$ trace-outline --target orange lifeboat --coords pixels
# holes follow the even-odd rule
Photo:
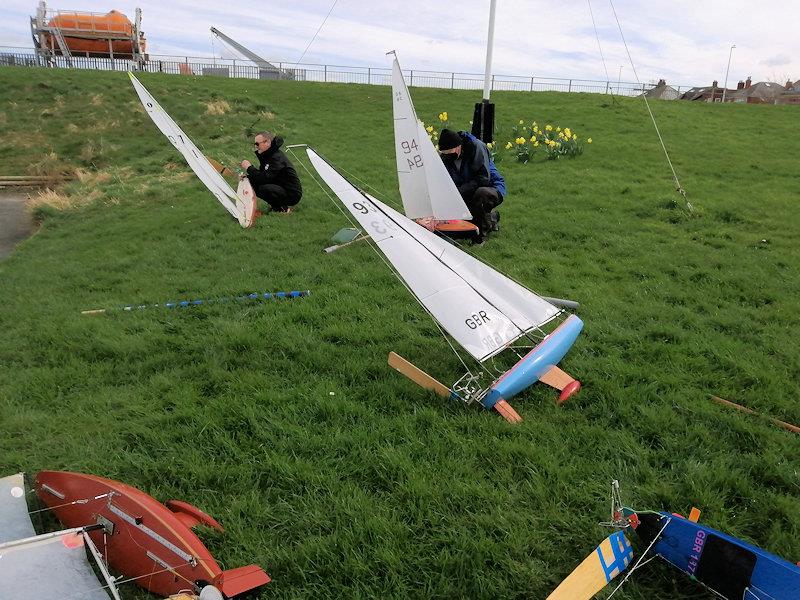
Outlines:
[[[48,27],[56,27],[60,29],[71,53],[79,55],[88,53],[93,56],[109,56],[112,50],[115,57],[133,56],[135,48],[135,28],[127,16],[115,9],[105,14],[72,12],[60,12],[48,22]],[[58,45],[51,39],[52,35],[46,34],[47,42],[50,47],[58,49]],[[142,35],[139,41],[139,51],[144,54],[146,41]]]

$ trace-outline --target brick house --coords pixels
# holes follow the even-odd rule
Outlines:
[[[737,86],[737,90],[726,95],[725,102],[756,104],[775,104],[777,98],[781,96],[787,89],[780,84],[772,82],[759,82],[753,85],[750,76],[744,81],[740,81]]]
[[[775,104],[795,104],[800,105],[800,79],[795,82],[788,81],[783,92],[775,99]]]
[[[716,79],[711,86],[701,87],[696,87],[692,88],[679,97],[682,100],[712,102],[722,102],[723,88],[719,87]],[[728,95],[736,90],[729,89],[725,91],[726,97],[726,101]]]

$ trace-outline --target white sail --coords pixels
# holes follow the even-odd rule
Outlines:
[[[0,598],[19,600],[39,600],[43,598],[80,598],[84,600],[120,600],[117,590],[104,567],[96,562],[97,554],[87,552],[86,546],[92,542],[79,528],[37,536],[28,511],[26,489],[23,473],[0,478]],[[104,584],[100,582],[92,567],[94,563],[105,580]]]
[[[79,530],[73,529],[12,542],[0,546],[0,598],[19,600],[40,600],[44,598],[72,598],[84,600],[120,600],[117,589],[109,577],[102,584],[94,570],[85,545],[89,543],[89,537]],[[105,577],[107,572],[95,562]]]
[[[147,113],[159,129],[182,155],[197,176],[230,214],[238,220],[243,227],[250,226],[252,219],[251,215],[253,206],[247,205],[252,202],[253,195],[241,197],[230,186],[208,161],[204,155],[159,104],[133,74],[129,72],[130,79]]]
[[[438,220],[470,219],[471,215],[455,186],[423,126],[417,117],[396,56],[394,59],[392,80],[395,148],[400,192],[406,216],[412,219],[431,218]]]
[[[23,473],[0,478],[0,544],[10,541],[35,536],[35,531],[33,525],[29,517]]]
[[[309,158],[319,174],[380,248],[419,301],[457,342],[478,361],[482,361],[501,351],[531,328],[542,324],[557,314],[558,310],[528,290],[442,240],[374,198],[359,191],[312,150],[307,149]]]

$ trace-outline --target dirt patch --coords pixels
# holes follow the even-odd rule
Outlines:
[[[206,103],[206,114],[215,115],[222,115],[230,110],[230,106],[228,102],[224,100],[219,100]]]
[[[0,188],[0,259],[9,255],[16,244],[30,236],[34,228],[34,224],[26,208],[27,192],[17,190],[11,191]]]
[[[82,207],[92,203],[103,195],[100,191],[96,189],[85,195],[81,194],[71,196],[59,193],[48,188],[29,194],[25,203],[30,213],[34,213],[38,207],[48,206],[57,210],[65,210]]]

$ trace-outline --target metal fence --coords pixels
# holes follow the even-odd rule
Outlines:
[[[286,79],[302,81],[391,85],[391,68],[361,67],[300,63],[271,62],[277,69],[261,68],[246,60],[226,59],[203,57],[187,57],[150,55],[144,63],[118,58],[72,54],[72,68],[88,70],[157,72],[175,74],[255,79]],[[640,84],[631,82],[502,75],[492,75],[491,89],[509,91],[544,91],[579,92],[636,96],[652,88],[654,84]],[[403,71],[409,86],[470,90],[483,90],[484,74],[428,71],[412,69]],[[0,66],[17,66],[69,68],[63,56],[50,57],[47,61],[37,56],[32,49],[0,47]],[[673,86],[680,94],[691,86]]]

